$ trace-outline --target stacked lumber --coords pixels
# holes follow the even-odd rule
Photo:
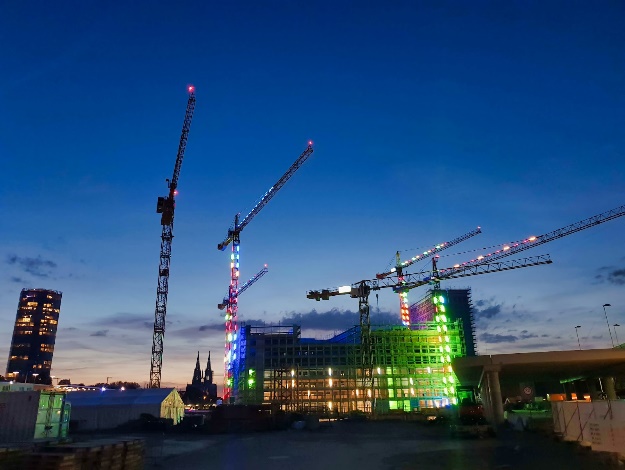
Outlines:
[[[145,446],[142,439],[124,439],[120,440],[104,439],[99,440],[60,445],[48,446],[41,448],[35,452],[26,452],[19,450],[0,449],[0,470],[142,470],[144,466]]]
[[[71,454],[60,454],[41,452],[33,452],[25,455],[22,468],[25,470],[76,470],[75,461],[75,455]]]
[[[122,441],[124,446],[123,454],[123,459],[124,465],[123,470],[142,470],[144,465],[145,447],[144,441],[137,439],[131,439],[133,440]]]
[[[125,440],[101,440],[84,442],[54,447],[54,451],[59,452],[70,452],[76,456],[76,465],[75,470],[140,470],[143,468],[145,451],[143,441],[139,439],[127,439]]]
[[[23,459],[24,449],[4,447],[0,447],[0,469],[5,470],[22,470],[23,466]]]

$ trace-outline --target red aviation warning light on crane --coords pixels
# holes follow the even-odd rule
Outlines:
[[[161,214],[162,235],[155,314],[153,341],[151,356],[150,383],[149,388],[160,388],[162,367],[163,347],[168,289],[168,283],[171,254],[171,246],[173,238],[173,228],[175,204],[179,174],[184,156],[187,141],[196,101],[195,96],[195,89],[192,85],[187,88],[189,94],[185,116],[172,178],[168,182],[169,194],[165,197],[158,197],[156,212]]]
[[[231,279],[229,287],[226,315],[225,356],[224,360],[225,366],[223,398],[225,403],[229,400],[233,387],[236,387],[236,367],[238,360],[236,350],[233,346],[237,340],[238,328],[238,295],[240,291],[238,286],[239,274],[239,259],[240,233],[304,163],[313,152],[312,141],[308,141],[308,146],[282,177],[266,192],[250,212],[240,221],[239,214],[235,215],[234,222],[229,230],[225,239],[217,246],[219,250],[223,251],[232,243],[232,250],[230,258]]]

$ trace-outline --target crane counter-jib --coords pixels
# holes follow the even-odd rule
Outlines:
[[[538,255],[521,259],[496,262],[487,262],[477,265],[460,268],[444,268],[437,271],[425,271],[404,275],[401,282],[398,276],[389,277],[382,279],[373,279],[360,281],[349,285],[319,290],[312,290],[307,292],[307,298],[315,300],[327,300],[331,297],[339,295],[349,295],[353,298],[359,298],[362,293],[362,285],[373,291],[385,288],[400,289],[410,289],[431,283],[438,279],[439,280],[471,276],[552,263],[549,255]]]

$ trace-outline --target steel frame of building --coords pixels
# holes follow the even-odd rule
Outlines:
[[[384,326],[376,325],[371,327],[371,342],[374,366],[371,389],[366,389],[366,373],[362,363],[362,348],[360,327],[356,326],[327,340],[302,339],[300,326],[278,326],[258,327],[243,324],[238,348],[241,353],[238,387],[233,393],[236,403],[254,404],[273,403],[287,411],[347,413],[355,411],[385,413],[394,410],[412,411],[418,409],[440,407],[454,403],[454,395],[450,388],[457,380],[449,364],[450,357],[465,356],[464,333],[461,321],[446,321],[449,351],[441,354],[441,322],[433,321],[409,326]],[[373,410],[367,409],[371,402]]]

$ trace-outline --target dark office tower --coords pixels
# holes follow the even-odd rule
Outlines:
[[[474,310],[471,298],[471,291],[468,287],[467,289],[441,289],[447,303],[445,307],[449,316],[453,320],[460,320],[462,324],[467,356],[477,356],[477,341],[475,335],[475,329]],[[411,324],[432,321],[436,315],[432,298],[434,294],[432,290],[428,290],[424,298],[410,306],[409,312]]]
[[[6,377],[21,382],[51,384],[51,367],[60,310],[62,294],[61,292],[43,289],[22,289],[20,296],[12,340],[6,372]]]

